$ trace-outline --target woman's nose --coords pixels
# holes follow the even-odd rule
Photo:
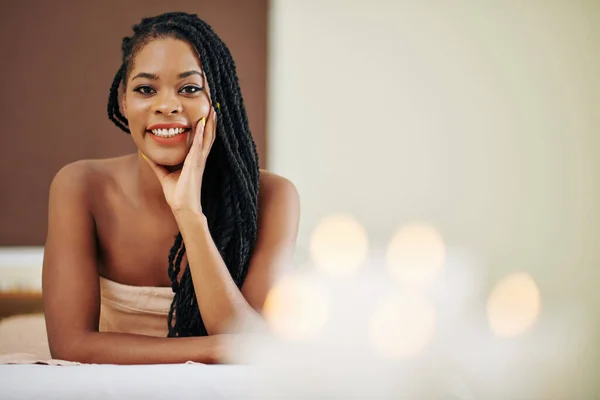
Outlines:
[[[156,102],[154,106],[154,112],[158,114],[162,114],[166,115],[177,114],[182,112],[182,104],[178,101],[177,96],[169,95],[157,96],[156,98]]]

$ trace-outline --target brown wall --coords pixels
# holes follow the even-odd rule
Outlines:
[[[51,179],[61,166],[79,159],[112,157],[134,151],[132,140],[108,120],[106,109],[109,87],[120,62],[121,38],[131,34],[131,27],[143,17],[170,11],[183,11],[195,13],[210,24],[230,48],[236,63],[252,132],[257,143],[262,168],[266,166],[265,130],[266,116],[267,0],[113,0],[107,1],[22,0],[1,2],[0,9],[0,77],[2,131],[0,135],[0,245],[44,245],[47,224],[47,197]]]

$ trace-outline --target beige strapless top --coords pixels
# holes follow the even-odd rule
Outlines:
[[[99,324],[99,331],[105,332],[129,333],[160,337],[166,337],[168,333],[168,312],[174,295],[170,287],[146,287],[123,285],[100,276],[101,302],[101,310]],[[52,360],[49,349],[44,318],[43,314],[12,316],[0,322],[0,364],[24,364],[39,363],[55,365],[74,365],[78,363],[61,360]]]
[[[104,332],[114,332],[138,334],[159,337],[166,337],[168,333],[168,313],[174,294],[170,287],[159,287],[133,286],[121,284],[100,276],[101,302],[101,310],[99,324],[99,331]]]

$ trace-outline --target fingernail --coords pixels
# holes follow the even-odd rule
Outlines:
[[[201,120],[202,126],[204,127],[206,122],[206,118],[204,116]]]

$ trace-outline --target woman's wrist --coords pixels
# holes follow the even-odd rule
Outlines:
[[[184,230],[185,231],[192,229],[208,227],[207,217],[200,211],[183,209],[181,210],[173,211],[174,216],[177,224],[182,234],[185,234]]]
[[[216,335],[211,335],[202,338],[206,340],[202,354],[200,356],[201,362],[212,364],[220,364],[227,363],[229,345],[231,345],[231,339],[230,335],[224,334],[218,334]]]

